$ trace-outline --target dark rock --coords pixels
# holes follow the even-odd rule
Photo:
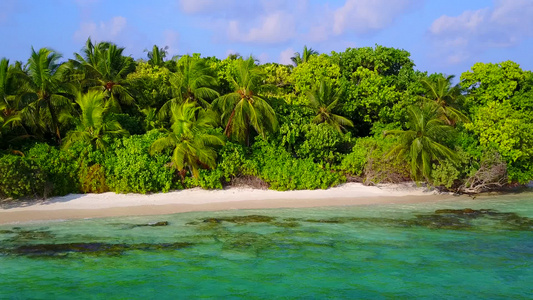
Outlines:
[[[167,221],[159,221],[161,222],[150,223],[143,225],[140,226],[144,226],[157,227],[164,226],[168,226],[169,224],[169,222]]]
[[[313,223],[322,223],[335,224],[339,224],[347,222],[345,221],[347,220],[335,219],[307,219],[306,222]]]
[[[277,218],[273,217],[260,215],[249,215],[245,216],[235,216],[231,217],[213,218],[208,218],[203,220],[203,223],[219,223],[226,222],[238,224],[257,223],[268,223],[273,221]]]
[[[123,254],[126,251],[140,250],[141,251],[174,250],[176,250],[192,246],[192,243],[178,242],[174,243],[151,244],[147,243],[135,244],[122,244],[100,243],[76,243],[54,244],[44,244],[24,245],[13,248],[0,249],[0,252],[7,254],[40,257],[61,257],[73,253],[77,253],[97,255],[106,255],[110,256]]]

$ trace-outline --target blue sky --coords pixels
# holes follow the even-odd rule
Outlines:
[[[168,46],[170,54],[200,53],[204,56],[226,57],[229,53],[252,54],[263,62],[275,62],[288,63],[291,56],[306,45],[322,53],[339,52],[349,47],[363,47],[377,44],[408,50],[418,70],[458,75],[470,68],[476,62],[497,62],[513,60],[526,70],[533,70],[533,0],[293,0],[0,0],[0,57],[26,61],[32,48],[49,47],[63,54],[65,59],[72,58],[74,52],[79,52],[90,35],[94,41],[111,41],[126,48],[125,53],[136,58],[145,58],[144,49],[150,49],[153,45]]]

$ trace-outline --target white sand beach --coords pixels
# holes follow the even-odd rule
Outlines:
[[[204,190],[199,188],[146,195],[136,194],[116,194],[111,192],[100,194],[73,194],[25,203],[18,205],[5,205],[0,210],[0,224],[36,221],[89,218],[136,215],[156,215],[195,211],[207,211],[237,209],[253,209],[340,206],[366,205],[390,203],[410,203],[445,200],[455,196],[447,194],[440,194],[422,187],[418,187],[412,183],[390,185],[368,186],[358,183],[349,183],[325,190],[319,190],[277,191],[234,187],[222,190]]]

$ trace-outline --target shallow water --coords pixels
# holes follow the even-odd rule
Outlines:
[[[464,298],[517,299],[531,298],[533,289],[533,192],[493,197],[479,197],[474,200],[443,201],[434,203],[379,205],[324,208],[251,210],[185,213],[163,216],[112,218],[0,226],[0,299],[153,299],[228,298],[258,299],[273,298],[337,299],[354,298],[432,298],[445,299]],[[151,226],[156,222],[168,222],[168,226]]]

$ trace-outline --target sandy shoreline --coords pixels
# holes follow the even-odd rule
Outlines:
[[[429,202],[450,199],[453,195],[438,195],[434,192],[412,184],[367,186],[357,183],[349,183],[325,190],[306,190],[281,192],[277,191],[246,188],[231,188],[223,190],[211,190],[193,189],[146,195],[105,193],[101,194],[73,194],[61,197],[56,197],[22,206],[0,208],[0,224],[4,224],[35,221],[91,218],[122,216],[147,215],[157,215],[196,211],[208,211],[240,209],[297,208],[305,207],[344,206],[399,203],[408,203]]]

